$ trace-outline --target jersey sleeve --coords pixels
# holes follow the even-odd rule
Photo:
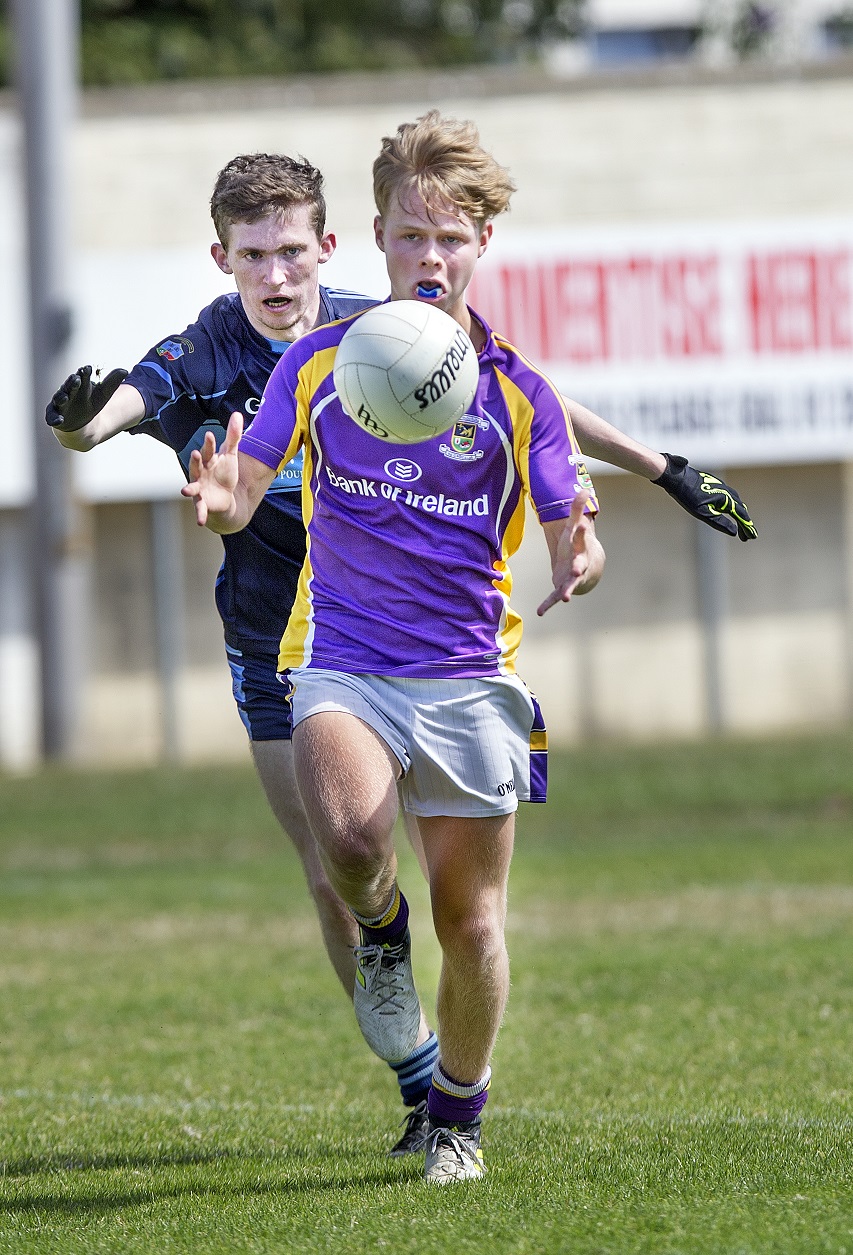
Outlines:
[[[153,419],[143,418],[136,424],[127,430],[130,435],[134,436],[142,434],[147,435],[172,448],[172,444],[158,419]]]
[[[567,517],[577,494],[584,490],[591,494],[586,507],[586,513],[596,514],[599,509],[594,487],[572,427],[571,419],[565,401],[549,380],[541,375],[531,397],[532,407],[526,463],[526,486],[541,523]]]
[[[232,364],[224,358],[221,349],[217,354],[210,331],[200,322],[196,322],[177,335],[169,336],[155,345],[131,371],[124,381],[141,393],[145,406],[145,420],[157,418],[163,410],[185,396],[191,397],[203,411],[206,404],[224,394],[233,371]]]
[[[306,376],[310,373],[310,358],[306,364],[293,346],[276,364],[265,388],[258,413],[249,429],[240,440],[240,451],[254,458],[270,468],[277,471],[294,457],[303,441],[307,427],[308,412]]]

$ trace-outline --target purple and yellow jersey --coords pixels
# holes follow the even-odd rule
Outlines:
[[[275,471],[305,445],[302,504],[309,541],[295,605],[281,643],[280,668],[309,666],[351,673],[421,677],[474,677],[514,673],[522,620],[508,605],[512,584],[508,563],[523,536],[526,495],[531,499],[541,522],[567,517],[576,494],[591,486],[563,399],[552,384],[511,345],[484,325],[488,342],[479,357],[480,379],[470,410],[448,433],[412,446],[389,445],[364,432],[345,413],[334,389],[333,368],[337,346],[354,317],[317,329],[298,340],[274,368],[257,416],[239,448]]]

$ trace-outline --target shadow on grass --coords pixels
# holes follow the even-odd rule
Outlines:
[[[223,1149],[215,1151],[150,1155],[107,1155],[76,1158],[49,1156],[5,1163],[0,1187],[12,1185],[15,1179],[47,1172],[57,1174],[56,1192],[43,1192],[24,1198],[0,1198],[0,1214],[20,1214],[44,1212],[67,1215],[107,1213],[129,1207],[149,1205],[186,1195],[216,1197],[260,1196],[274,1194],[308,1194],[318,1191],[348,1190],[357,1187],[378,1187],[404,1182],[409,1176],[402,1163],[381,1164],[362,1170],[325,1176],[319,1171],[311,1177],[300,1164],[299,1180],[286,1178],[288,1162],[308,1158],[301,1152],[261,1153]],[[269,1172],[277,1174],[274,1180],[245,1182],[232,1178],[213,1183],[189,1180],[184,1184],[158,1185],[155,1177],[148,1186],[122,1191],[106,1189],[96,1197],[58,1197],[56,1193],[72,1184],[84,1184],[78,1173],[116,1169],[155,1171],[175,1167],[194,1167],[229,1161],[238,1164],[265,1164]],[[411,1168],[420,1179],[423,1165],[413,1161]],[[338,1151],[334,1154],[337,1165],[347,1157]],[[85,1177],[89,1190],[93,1183]]]
[[[16,1160],[0,1161],[0,1180],[36,1175],[47,1172],[67,1172],[154,1168],[205,1164],[222,1160],[253,1159],[261,1157],[255,1154],[222,1148],[217,1150],[163,1152],[156,1155],[137,1155],[122,1153],[95,1155],[56,1154],[37,1156],[29,1156]]]

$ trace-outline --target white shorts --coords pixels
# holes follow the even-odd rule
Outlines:
[[[426,679],[349,674],[314,668],[298,668],[289,672],[294,727],[313,714],[335,711],[353,714],[378,733],[396,756],[402,768],[400,790],[404,808],[417,816],[451,816],[480,817],[512,813],[520,801],[543,801],[547,746],[537,703],[519,677],[487,677],[480,679]]]

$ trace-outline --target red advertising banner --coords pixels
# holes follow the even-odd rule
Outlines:
[[[547,372],[564,393],[584,402],[643,442],[662,448],[678,442],[679,451],[723,465],[853,458],[853,222],[808,221],[603,230],[594,232],[547,231],[503,234],[500,222],[469,290],[471,306]]]
[[[718,358],[737,352],[790,355],[813,351],[845,352],[853,349],[853,307],[851,289],[851,249],[747,252],[733,260],[739,272],[731,297],[743,303],[738,321],[747,331],[746,343],[725,343],[720,312],[726,297],[722,276],[724,262],[719,252],[573,259],[568,257],[540,260],[513,259],[482,267],[470,288],[471,302],[498,329],[537,361],[579,364],[661,360],[676,361]]]

